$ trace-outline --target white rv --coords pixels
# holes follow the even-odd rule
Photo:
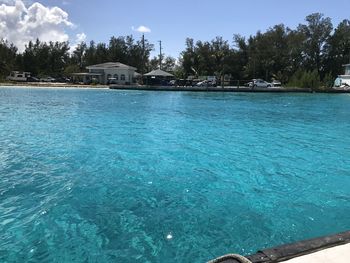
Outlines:
[[[7,80],[13,81],[17,81],[19,82],[23,81],[27,81],[27,79],[31,77],[31,73],[29,72],[12,71],[8,77],[7,76]]]

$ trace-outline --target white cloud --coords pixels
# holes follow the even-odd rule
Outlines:
[[[69,21],[68,15],[65,11],[58,7],[47,7],[37,2],[33,3],[27,8],[22,0],[11,1],[11,0],[1,1],[0,10],[0,38],[3,38],[15,44],[18,48],[20,52],[24,50],[25,46],[30,40],[35,41],[37,37],[42,41],[68,41],[69,37],[65,30],[74,27],[73,23]]]
[[[87,37],[85,33],[78,33],[80,34],[76,34],[76,42],[80,43],[86,40]]]
[[[83,33],[80,33],[76,34],[75,40],[73,45],[71,45],[70,51],[71,53],[75,51],[74,50],[78,47],[78,45],[82,43],[80,42],[85,42],[86,38],[87,38],[86,34],[82,32]]]
[[[135,31],[142,33],[150,33],[151,31],[151,29],[145,26],[142,25],[137,28],[133,27],[132,26],[132,30]]]

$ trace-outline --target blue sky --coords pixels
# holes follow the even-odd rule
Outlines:
[[[191,37],[197,40],[210,40],[217,36],[222,36],[231,42],[233,34],[237,33],[246,36],[254,34],[259,30],[264,31],[274,25],[282,23],[291,28],[295,28],[299,23],[303,23],[306,16],[315,12],[320,12],[331,18],[335,27],[343,19],[349,18],[350,0],[303,0],[285,1],[281,0],[247,1],[223,0],[210,1],[206,0],[179,0],[175,1],[145,0],[124,1],[114,0],[66,0],[62,1],[56,0],[38,0],[43,5],[49,7],[58,6],[68,14],[68,19],[76,26],[65,29],[65,33],[69,36],[70,42],[74,42],[74,37],[79,33],[85,33],[86,41],[107,42],[112,35],[116,36],[133,34],[135,38],[140,38],[142,34],[132,30],[132,26],[136,28],[142,25],[147,27],[152,31],[144,35],[157,47],[157,41],[162,40],[164,54],[177,57],[184,47],[186,37]],[[27,7],[35,1],[24,1]],[[0,1],[0,3],[9,2],[12,0]]]

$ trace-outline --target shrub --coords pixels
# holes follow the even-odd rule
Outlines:
[[[287,85],[290,86],[302,88],[308,88],[314,90],[318,89],[321,85],[320,78],[318,73],[317,70],[311,71],[304,71],[298,70],[292,77]]]
[[[331,73],[327,73],[329,74],[326,74],[322,82],[323,85],[325,89],[327,89],[333,87],[334,82],[335,78],[333,77]]]

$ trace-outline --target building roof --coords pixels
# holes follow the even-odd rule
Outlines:
[[[113,69],[117,68],[122,69],[129,69],[136,70],[136,68],[119,62],[105,62],[107,63],[95,64],[97,65],[92,65],[85,67],[88,69]]]
[[[144,76],[158,76],[169,77],[173,77],[175,76],[165,71],[159,69],[155,69],[157,70],[154,70],[148,73],[144,74]]]
[[[143,74],[141,74],[135,71],[134,74],[135,77],[139,77]]]
[[[84,73],[71,73],[71,75],[80,76],[100,76],[103,74],[99,73],[88,73],[82,72]]]

